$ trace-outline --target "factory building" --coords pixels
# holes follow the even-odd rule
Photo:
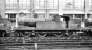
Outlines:
[[[19,20],[23,20],[23,22],[25,18],[24,18],[20,16],[25,16],[26,18],[30,18],[28,21],[31,19],[31,21],[52,21],[53,20],[53,16],[56,14],[62,15],[66,15],[71,17],[71,19],[86,18],[91,15],[91,10],[92,2],[91,4],[92,1],[91,0],[87,1],[89,0],[0,0],[0,10],[2,18],[6,18],[6,19],[10,18],[12,20],[17,20],[15,19]]]
[[[0,0],[0,6],[1,4],[0,9],[0,13],[2,18],[7,19],[8,19],[13,22],[13,25],[16,25],[17,28],[19,24],[19,21],[21,23],[25,21],[27,22],[31,22],[46,21],[54,21],[52,20],[56,21],[54,20],[59,21],[60,19],[60,17],[55,17],[55,15],[59,14],[57,15],[62,15],[69,16],[69,18],[74,20],[72,23],[72,20],[71,19],[69,24],[73,23],[77,18],[78,20],[79,18],[78,22],[80,20],[81,22],[81,19],[89,19],[87,20],[92,21],[91,18],[92,14],[91,9],[92,5],[92,1],[90,0]],[[73,27],[74,25],[72,26],[71,24],[70,27]],[[63,21],[62,18],[61,20]]]
[[[4,14],[3,18],[8,18],[9,16],[10,14],[10,16],[13,15],[17,17],[18,17],[20,13],[24,13],[28,16],[30,16],[30,18],[33,17],[29,15],[35,14],[37,14],[39,16],[41,15],[42,17],[40,18],[45,18],[48,19],[48,18],[51,19],[50,16],[53,16],[53,14],[66,14],[71,16],[77,16],[75,15],[79,16],[76,14],[84,14],[82,15],[87,14],[91,14],[91,4],[92,6],[91,2],[92,2],[91,0],[87,1],[89,0],[68,0],[70,1],[66,0],[61,0],[63,1],[59,0],[2,0],[4,1],[0,0],[0,6],[1,4],[0,9],[3,16]],[[41,17],[37,17],[38,18],[39,18]],[[77,17],[73,17],[75,18]]]

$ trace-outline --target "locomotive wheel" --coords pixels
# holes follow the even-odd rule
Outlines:
[[[13,37],[18,37],[20,35],[16,32],[12,32],[8,34],[11,34],[8,36]]]
[[[3,32],[2,33],[2,37],[5,37],[5,34],[7,33]]]
[[[75,32],[72,32],[68,39],[81,39],[79,35],[78,37],[78,34]]]
[[[19,37],[21,35],[17,32],[14,33],[15,37]]]
[[[42,38],[46,38],[47,34],[46,33],[42,34],[43,33],[38,33],[38,37],[44,39]]]
[[[69,37],[70,36],[74,34],[71,32],[66,32],[65,35]]]
[[[26,37],[30,37],[31,35],[31,33],[29,32],[24,32],[24,36]]]
[[[21,32],[16,32],[20,35],[17,37],[23,37],[23,33]]]
[[[63,37],[64,34],[62,33],[58,33],[53,35],[58,38]]]

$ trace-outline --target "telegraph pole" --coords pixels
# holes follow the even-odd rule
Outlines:
[[[84,0],[84,9],[85,19],[87,19],[88,7],[88,0]]]

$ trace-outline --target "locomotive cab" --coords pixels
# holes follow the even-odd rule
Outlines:
[[[61,18],[63,18],[66,23],[66,28],[68,28],[69,20],[70,20],[69,16],[61,16]]]

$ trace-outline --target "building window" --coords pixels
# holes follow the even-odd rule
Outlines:
[[[74,9],[79,10],[84,10],[84,0],[74,0]]]
[[[19,9],[30,9],[30,2],[32,1],[28,0],[19,0]]]
[[[47,0],[47,9],[58,9],[58,4],[59,0]]]
[[[36,18],[45,18],[45,14],[38,14],[38,17]]]
[[[58,8],[58,4],[59,0],[35,0],[35,9],[57,9]]]
[[[73,0],[65,0],[64,5],[64,9],[73,9]]]
[[[64,4],[64,9],[66,9],[71,10],[69,9],[74,10],[72,9],[79,10],[83,10],[84,8],[84,0],[63,0],[65,1]]]
[[[8,14],[8,18],[16,18],[16,14]]]
[[[92,0],[89,0],[89,11],[92,11]]]
[[[82,14],[75,14],[75,19],[84,19],[84,16],[86,15]]]
[[[34,18],[37,18],[38,16],[38,14],[34,14]]]
[[[6,9],[17,9],[17,2],[18,4],[17,0],[5,0],[6,2]]]
[[[29,9],[33,6],[31,3],[33,0],[5,0],[6,2],[6,9]],[[32,6],[30,6],[31,4]]]
[[[45,7],[45,0],[34,0],[35,4],[35,9],[44,9]]]
[[[8,14],[8,17],[9,21],[14,22],[16,22],[16,14]]]

